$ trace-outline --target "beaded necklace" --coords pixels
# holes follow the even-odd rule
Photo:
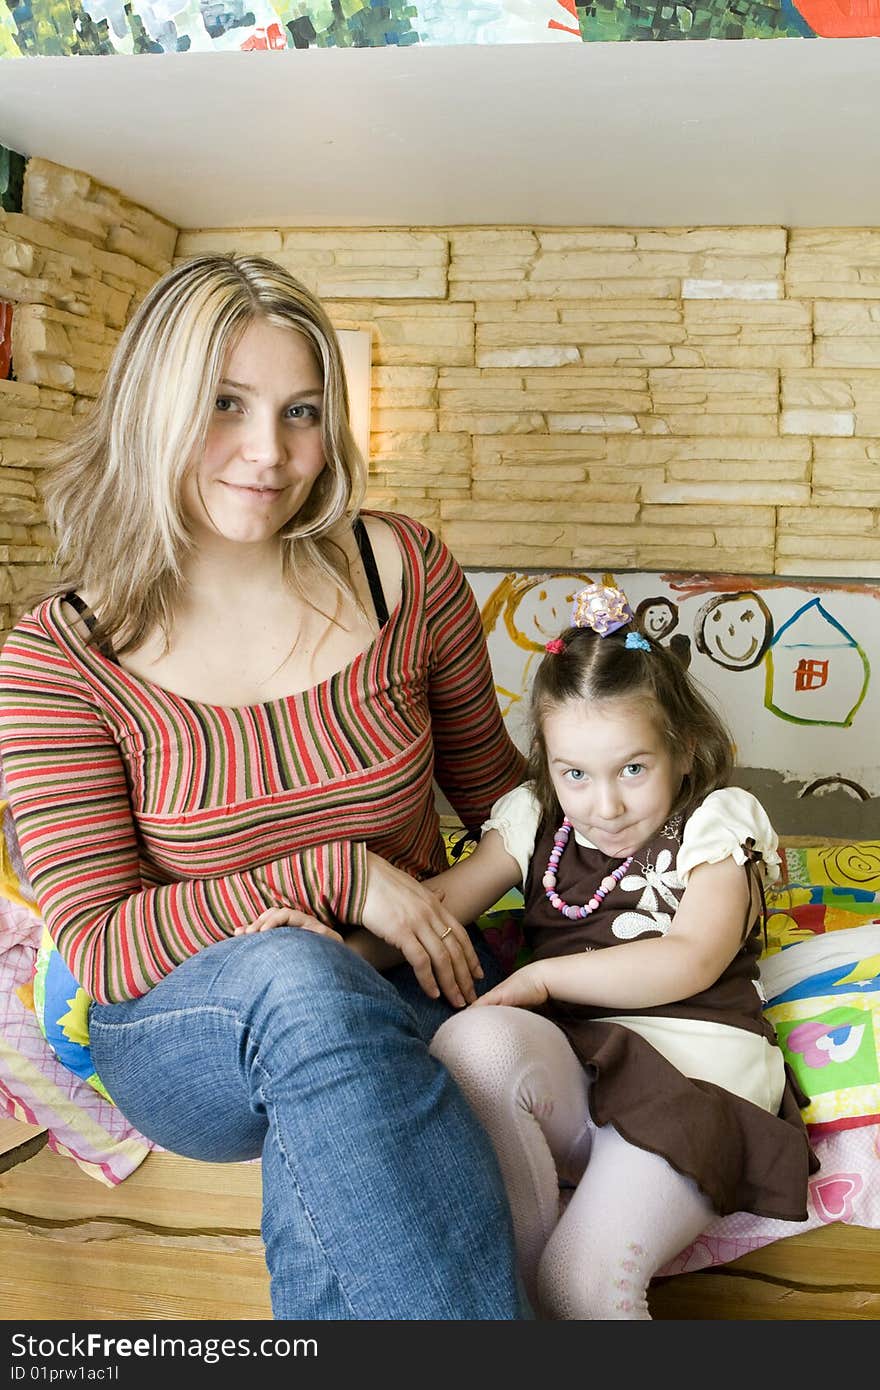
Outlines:
[[[574,920],[586,918],[598,908],[603,900],[622,879],[633,862],[634,856],[630,855],[610,874],[604,877],[587,903],[582,905],[567,904],[556,892],[557,875],[558,865],[570,835],[572,823],[566,816],[554,836],[554,841],[542,883],[546,891],[546,896],[553,907],[569,919]]]

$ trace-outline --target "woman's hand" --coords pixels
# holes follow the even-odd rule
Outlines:
[[[378,938],[396,947],[411,966],[422,989],[432,998],[438,998],[441,991],[453,1006],[460,1007],[476,999],[473,981],[484,975],[466,929],[443,905],[438,895],[376,854],[367,851],[367,887],[361,924]]]
[[[343,942],[343,937],[337,932],[309,914],[299,910],[285,907],[273,907],[263,912],[252,923],[234,930],[234,936],[267,931],[277,927],[290,926],[299,928]]]
[[[541,979],[540,965],[532,963],[515,971],[507,978],[489,990],[475,1001],[474,1008],[486,1005],[505,1005],[517,1007],[532,1008],[538,1007],[546,1002],[549,996],[548,991]]]

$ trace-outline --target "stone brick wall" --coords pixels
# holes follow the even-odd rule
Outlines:
[[[783,228],[552,229],[488,228],[182,231],[176,257],[222,248],[264,253],[282,262],[326,299],[337,326],[371,328],[374,360],[370,503],[415,514],[440,532],[463,563],[471,567],[664,569],[870,579],[880,577],[880,230],[787,230]]]
[[[83,174],[34,158],[26,168],[21,212],[0,211],[0,300],[12,304],[12,380],[0,380],[0,642],[31,592],[45,581],[52,560],[39,497],[40,473],[49,449],[67,434],[76,415],[90,406],[121,330],[135,304],[170,265],[179,230]]]
[[[468,568],[666,570],[865,580],[880,579],[880,229],[693,228],[689,229],[213,229],[182,232],[82,173],[33,159],[28,162],[21,213],[0,211],[0,298],[13,304],[13,380],[0,381],[0,637],[51,559],[39,501],[39,479],[46,453],[93,397],[121,328],[134,305],[172,261],[209,249],[256,251],[280,260],[324,297],[337,325],[371,330],[374,362],[370,504],[408,511],[438,530]]]

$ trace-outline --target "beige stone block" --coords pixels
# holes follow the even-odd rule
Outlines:
[[[407,432],[433,431],[437,429],[437,413],[435,409],[403,408],[386,408],[374,405],[371,414],[371,427],[380,432],[398,431]]]
[[[32,384],[19,381],[0,379],[0,416],[6,408],[18,408],[30,406],[36,406],[40,405],[41,395],[39,388]]]
[[[460,387],[451,383],[448,376],[441,373],[439,381],[439,399],[445,409],[496,411],[530,408],[550,411],[623,413],[650,409],[650,398],[646,390],[599,387],[594,389],[577,384],[570,385],[561,373],[553,372],[540,381],[512,376],[509,385],[489,378],[470,387]]]
[[[137,290],[145,294],[156,282],[158,274],[148,265],[139,263],[131,256],[95,247],[92,252],[92,258],[95,269],[102,280],[128,293]],[[170,256],[165,262],[166,268],[171,264]]]
[[[639,459],[652,462],[679,463],[709,463],[734,461],[738,467],[745,462],[754,462],[760,465],[771,462],[808,464],[812,456],[810,442],[799,439],[757,439],[741,437],[693,438],[609,441],[609,458]]]
[[[30,276],[34,275],[35,257],[33,247],[4,234],[0,234],[0,266],[19,273],[24,276]]]
[[[392,367],[380,366],[372,368],[371,379],[373,388],[382,391],[397,388],[416,390],[434,390],[438,381],[438,372],[435,366],[420,366],[413,365]]]
[[[15,521],[23,523],[39,523],[43,518],[42,507],[38,500],[0,493],[0,517],[7,521]]]
[[[127,321],[132,295],[116,289],[97,281],[92,281],[88,288],[88,303],[91,310],[90,317],[96,317],[101,321],[113,328],[122,329]]]
[[[491,537],[484,537],[482,542],[452,544],[444,534],[443,538],[453,551],[459,563],[464,567],[500,569],[509,568],[509,544],[494,531]],[[569,546],[533,546],[517,552],[518,558],[517,567],[525,569],[566,569],[572,566],[572,552]],[[627,564],[627,556],[623,554],[618,558],[608,559],[605,564]]]
[[[806,559],[839,560],[851,560],[853,556],[853,537],[842,535],[788,535],[782,530],[777,537],[777,553],[779,557],[790,557],[794,555]],[[862,534],[858,537],[859,558],[867,561],[880,562],[880,536],[875,533],[873,537]]]
[[[816,467],[828,466],[828,473],[837,467],[843,477],[850,475],[853,469],[862,471],[866,476],[875,473],[880,462],[880,443],[871,440],[851,438],[853,439],[817,439],[813,445],[813,456],[816,462]]]
[[[53,551],[44,547],[23,545],[25,546],[9,546],[7,552],[7,559],[10,564],[51,564],[53,557]]]
[[[605,508],[617,500],[615,493],[634,493],[636,488],[616,487],[611,483],[584,482],[580,480],[577,469],[550,466],[537,477],[524,478],[520,473],[515,478],[504,477],[502,490],[498,479],[474,480],[470,491],[475,502],[493,503],[497,511],[499,504],[499,496],[503,496],[503,505],[505,512],[510,502],[533,500],[539,502],[543,501],[550,495],[564,500],[567,506],[575,503],[588,509],[600,508],[604,514]]]
[[[880,232],[876,229],[802,229],[792,229],[786,266],[786,281],[791,293],[820,300],[838,298],[866,300],[880,298]]]
[[[703,480],[675,480],[645,487],[643,491],[643,501],[662,503],[721,503],[736,507],[736,525],[739,530],[739,516],[743,509],[740,505],[743,498],[743,481],[737,471],[737,477],[727,481]],[[762,503],[772,506],[787,504],[809,503],[810,498],[810,483],[750,481],[748,489],[748,504]],[[731,515],[731,525],[735,521]]]
[[[558,548],[560,552],[569,551],[576,526],[570,516],[567,521],[552,522],[508,521],[505,506],[500,505],[495,515],[504,522],[504,540],[515,554],[517,566],[529,567],[525,555],[534,548],[548,549]],[[460,547],[485,544],[493,538],[487,537],[487,526],[485,521],[454,520],[444,521],[443,530],[444,538],[458,557]],[[452,504],[444,503],[444,508]],[[598,532],[601,528],[591,528]]]
[[[594,433],[609,434],[638,432],[640,425],[636,415],[628,413],[590,412],[554,412],[547,415],[547,425],[550,432],[569,433]]]
[[[794,370],[811,367],[815,353],[811,342],[798,347],[775,344],[737,347],[720,345],[706,341],[697,346],[672,349],[672,366],[700,366],[708,368],[751,369],[769,368],[790,369]]]
[[[853,507],[835,505],[824,509],[818,506],[798,507],[780,507],[779,528],[787,535],[862,535],[874,530],[872,514],[864,507]]]
[[[6,213],[2,224],[9,235],[20,243],[26,243],[43,251],[53,251],[61,255],[71,257],[84,267],[92,266],[96,249],[92,243],[73,236],[50,222],[39,220],[24,213]]]
[[[783,227],[755,227],[731,228],[718,227],[674,228],[640,230],[635,234],[639,250],[656,250],[679,251],[690,253],[710,253],[720,257],[735,256],[785,256],[789,234]]]
[[[880,407],[858,409],[855,413],[855,433],[860,436],[875,437],[880,437]]]
[[[675,341],[668,331],[681,327],[683,318],[682,307],[680,302],[636,297],[627,293],[622,289],[621,298],[574,300],[555,306],[548,306],[562,324],[577,325],[580,331],[606,340],[639,341],[639,329],[650,335],[645,341]],[[520,312],[534,311],[537,306],[521,305]],[[478,313],[482,311],[482,306],[478,306]]]
[[[757,574],[773,572],[774,556],[772,548],[764,547],[723,547],[715,545],[703,548],[695,545],[652,545],[639,545],[633,567],[650,571],[680,571],[700,573],[736,573]]]
[[[846,436],[855,434],[855,418],[852,411],[842,411],[802,410],[791,409],[780,412],[780,429],[783,434],[816,435],[833,435]]]
[[[167,268],[170,264],[175,253],[179,230],[175,225],[148,209],[101,185],[95,185],[94,195],[96,202],[111,209],[114,213],[113,228],[129,233],[132,238],[150,254],[151,260],[141,262],[153,269],[159,264]],[[108,241],[108,248],[141,263],[140,256],[126,250],[124,245],[113,245],[111,237]]]
[[[833,507],[837,506],[858,508],[871,507],[880,507],[880,480],[874,488],[854,489],[823,489],[813,485],[811,497],[812,503],[818,507]]]
[[[817,340],[814,347],[814,362],[817,367],[880,367],[880,338],[860,338],[847,337]]]
[[[578,519],[578,508],[572,508],[572,496],[567,491],[564,495],[539,501],[518,502],[508,497],[485,501],[470,500],[466,502],[450,501],[443,504],[441,511],[445,523],[454,521],[491,523],[503,514],[505,527],[521,523],[532,523],[563,527]],[[633,523],[637,520],[639,509],[637,503],[620,503],[604,500],[602,504],[602,520],[610,525]],[[588,498],[584,498],[583,517],[595,520],[595,512]]]
[[[380,386],[374,386],[372,394],[373,410],[377,412],[393,408],[408,408],[435,409],[437,402],[437,393],[432,385],[420,385],[401,381],[396,383],[389,382]]]
[[[16,466],[25,464],[33,468],[43,467],[51,454],[55,441],[39,440],[33,436],[28,438],[17,438],[5,437],[3,433],[2,416],[0,416],[0,463],[4,466]]]
[[[759,413],[756,408],[747,414],[718,414],[708,411],[691,410],[687,412],[671,410],[656,413],[652,418],[640,417],[639,423],[643,430],[682,436],[688,435],[716,437],[728,436],[749,438],[764,437],[776,437],[778,428],[778,417],[776,413]]]
[[[420,522],[436,533],[439,532],[439,500],[425,497],[401,496],[395,491],[378,488],[369,488],[367,495],[367,505],[373,509],[405,514]]]
[[[473,320],[479,325],[527,325],[530,327],[543,324],[557,324],[561,322],[564,306],[560,304],[516,299],[481,300],[472,306]],[[465,309],[465,305],[456,305],[460,309]]]
[[[624,229],[588,228],[572,228],[570,229],[538,230],[537,238],[540,249],[546,253],[577,251],[601,252],[606,251],[634,251],[637,246],[637,234]]]
[[[523,409],[523,413],[483,414],[454,413],[442,409],[438,414],[437,426],[442,432],[463,431],[474,435],[497,434],[505,435],[518,433],[547,432],[547,424],[544,416],[536,411]]]
[[[875,301],[854,298],[847,300],[818,300],[814,307],[815,337],[853,337],[859,339],[880,338],[880,305]]]
[[[49,281],[45,278],[31,278],[0,264],[0,298],[14,303],[23,303],[44,302],[50,293]]]
[[[657,367],[701,367],[707,365],[704,354],[695,349],[670,346],[646,346],[621,344],[596,347],[583,347],[580,354],[584,366]]]
[[[674,498],[669,502],[662,496],[656,496],[664,490],[644,487],[641,494],[643,503],[641,518],[645,525],[690,525],[708,527],[729,526],[724,509],[710,504],[717,500],[729,500],[725,498],[714,499],[709,496],[701,502],[697,499],[688,499],[679,506]],[[776,510],[775,506],[738,505],[736,512],[737,536],[741,526],[756,529],[772,530],[776,523]]]
[[[679,299],[681,282],[674,278],[612,280],[604,279],[582,280],[575,285],[569,279],[536,281],[511,279],[496,282],[476,280],[449,282],[449,296],[450,300],[507,300],[540,299],[546,301],[567,301],[575,297],[582,300],[618,300],[624,298]]]
[[[216,228],[212,229],[180,229],[177,236],[173,254],[174,261],[178,263],[203,254],[226,254],[231,253],[264,256],[274,260],[282,249],[283,239],[281,231],[268,228]]]
[[[533,255],[543,239],[531,229],[511,227],[488,228],[452,228],[447,232],[451,256],[490,256],[513,253]]]
[[[324,299],[342,298],[387,299],[444,299],[447,287],[445,266],[420,268],[407,264],[389,268],[387,259],[376,265],[360,267],[339,266],[335,262],[325,267],[317,266],[311,261],[291,257],[287,252],[282,252],[276,259]]]
[[[664,369],[652,369],[648,375],[649,385],[655,399],[667,396],[695,400],[708,399],[715,395],[728,395],[776,398],[778,391],[778,375],[772,371],[739,371]]]
[[[461,487],[463,480],[466,486],[472,477],[468,453],[458,452],[451,454],[415,448],[410,452],[401,452],[378,454],[373,449],[370,462],[371,475],[387,474],[411,485],[416,482],[423,487],[453,478],[457,489]]]
[[[812,334],[812,304],[797,300],[751,302],[732,300],[691,300],[683,304],[683,322],[689,339],[708,340],[730,344],[759,344],[763,343],[802,344],[810,342]]]
[[[504,348],[488,349],[476,353],[477,366],[488,368],[519,367],[531,367],[550,368],[581,363],[580,354],[576,346],[531,345],[514,348]]]
[[[809,488],[810,476],[810,463],[761,462],[722,458],[717,460],[705,460],[697,462],[671,462],[666,466],[665,477],[669,482],[694,483],[738,483],[741,489],[748,489],[748,500],[752,499],[752,489],[754,485],[770,487],[797,484],[803,484]]]
[[[171,266],[173,249],[167,256],[151,239],[144,238],[126,226],[111,225],[107,233],[106,240],[107,250],[144,266],[159,276],[165,273]],[[177,238],[175,231],[172,241]]]
[[[783,298],[784,292],[782,279],[747,280],[730,278],[692,277],[683,280],[681,288],[681,297],[685,300],[707,299],[716,300],[730,299],[745,300],[773,300]]]
[[[812,407],[823,409],[846,410],[854,407],[880,405],[880,372],[858,368],[844,371],[814,370],[787,373],[782,376],[782,400],[785,408]]]
[[[824,561],[811,557],[790,556],[783,559],[777,557],[774,573],[782,576],[803,577],[808,579],[827,578],[851,578],[862,581],[880,578],[880,558],[874,561],[864,560],[848,561],[844,560]]]
[[[511,253],[506,255],[478,256],[465,256],[455,255],[451,260],[449,266],[449,279],[451,284],[461,281],[482,282],[504,282],[527,276],[533,264],[533,257],[528,253]]]

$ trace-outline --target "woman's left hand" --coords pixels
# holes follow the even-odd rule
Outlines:
[[[515,1007],[534,1008],[544,1004],[550,996],[540,977],[540,965],[532,963],[513,972],[509,977],[480,996],[471,1006],[472,1008],[488,1005],[506,1005]]]
[[[282,926],[290,926],[302,929],[343,942],[342,935],[324,924],[313,916],[300,910],[284,907],[274,907],[266,910],[252,922],[243,927],[235,928],[233,935],[253,934],[267,931]]]

